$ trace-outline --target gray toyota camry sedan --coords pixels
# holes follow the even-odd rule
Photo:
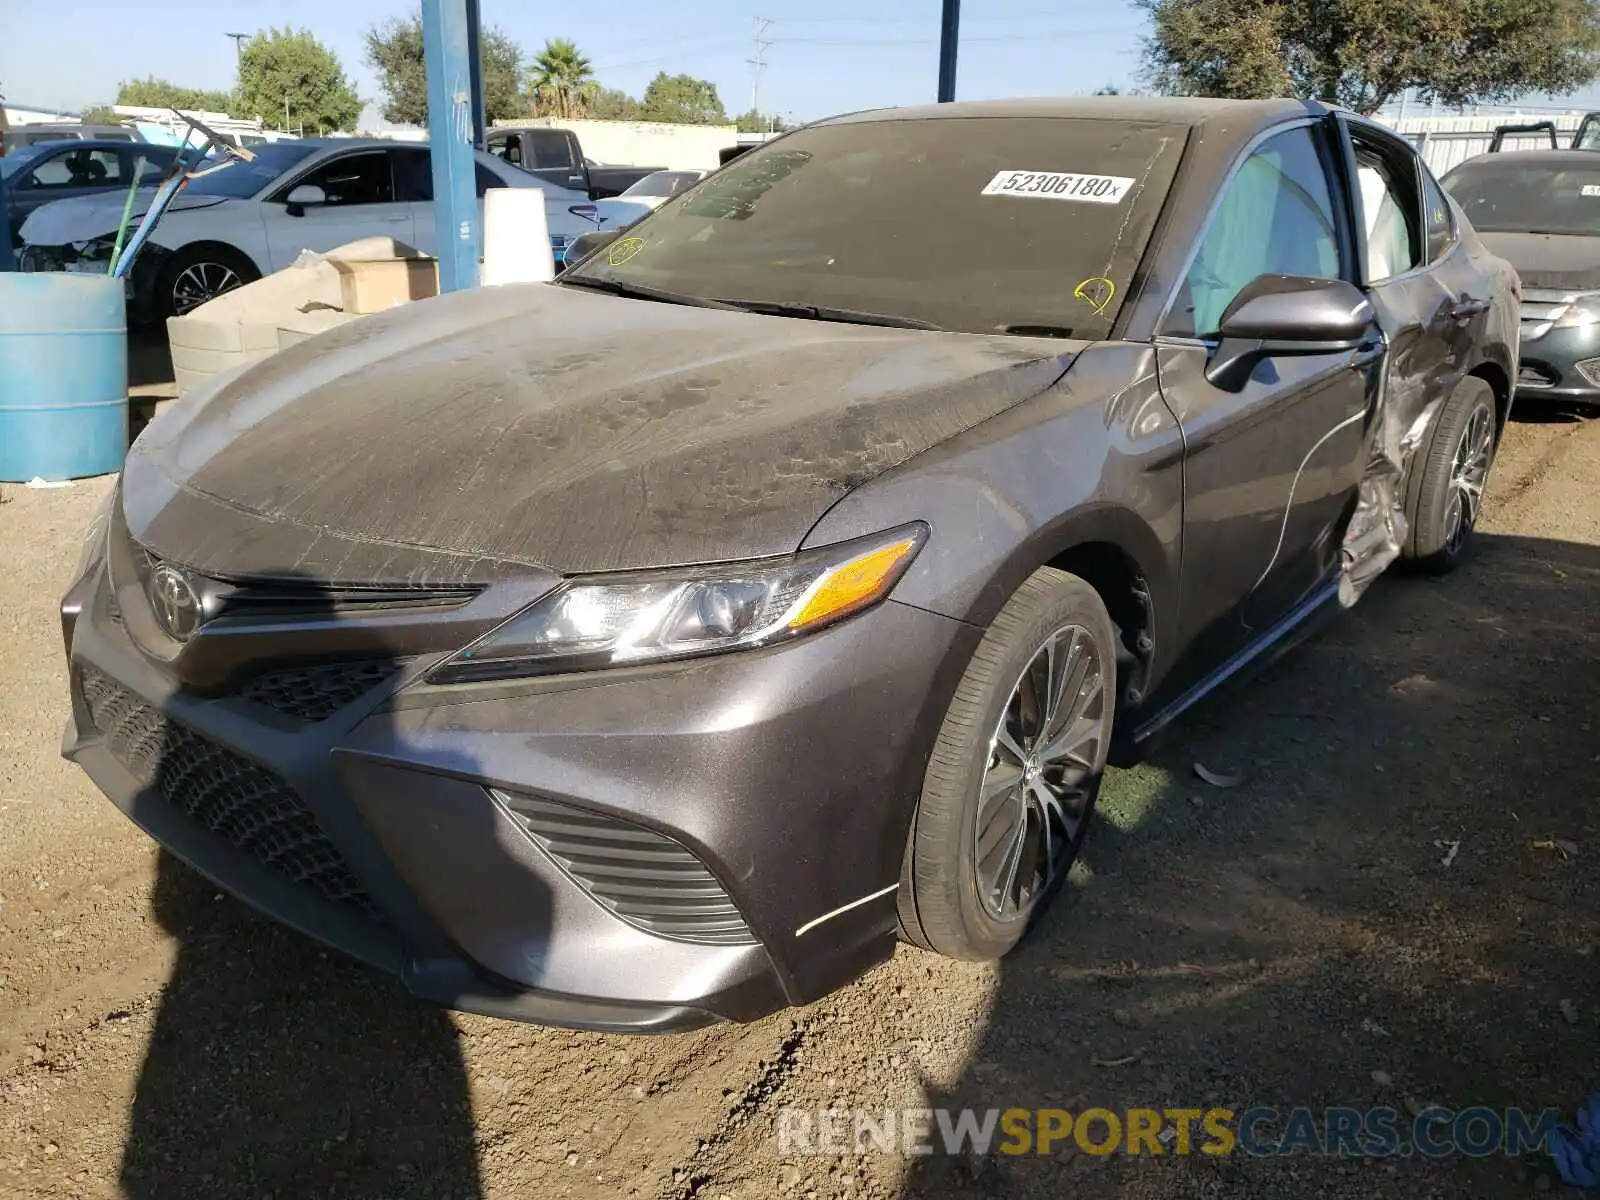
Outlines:
[[[1372,123],[1310,104],[1109,98],[960,104],[849,115],[793,131],[740,158],[621,233],[593,236],[557,284],[479,288],[362,319],[213,382],[155,420],[135,445],[62,605],[73,701],[64,750],[141,828],[225,888],[287,924],[399,976],[413,993],[460,1008],[564,1026],[647,1031],[754,1017],[828,993],[890,954],[898,937],[945,955],[991,960],[1010,950],[1058,889],[1084,838],[1102,774],[1218,686],[1283,647],[1321,611],[1349,605],[1397,558],[1442,571],[1466,554],[1517,373],[1515,276],[1480,241],[1407,144]]]

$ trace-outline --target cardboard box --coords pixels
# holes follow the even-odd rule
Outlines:
[[[362,315],[385,311],[397,305],[435,296],[439,293],[437,261],[431,258],[344,259],[331,257],[327,260],[339,274],[342,308],[347,313]]]

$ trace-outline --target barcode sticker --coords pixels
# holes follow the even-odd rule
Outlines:
[[[1115,205],[1121,201],[1135,182],[1132,178],[1091,174],[1018,170],[1002,170],[996,174],[982,191],[983,195],[1017,196]]]

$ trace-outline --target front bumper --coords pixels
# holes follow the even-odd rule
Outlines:
[[[1560,328],[1524,320],[1517,391],[1524,396],[1544,396],[1600,403],[1600,325]]]
[[[891,602],[821,633],[780,647],[647,668],[438,689],[420,680],[440,654],[368,665],[376,682],[313,721],[287,717],[259,700],[285,691],[230,683],[225,694],[203,694],[182,684],[132,637],[99,565],[72,589],[62,606],[74,695],[64,751],[139,826],[218,884],[280,921],[401,978],[412,993],[454,1008],[573,1028],[666,1032],[722,1019],[749,1020],[836,989],[892,952],[897,918],[893,892],[858,902],[897,883],[909,817],[946,699],[979,634],[965,624]],[[625,853],[630,839],[672,843],[701,869],[693,904],[717,888],[749,932],[742,938],[671,935],[625,913],[513,811],[523,801],[600,823],[604,854]]]

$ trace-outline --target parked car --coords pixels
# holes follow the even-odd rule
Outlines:
[[[455,1006],[561,1025],[651,1031],[754,1016],[817,998],[890,954],[896,938],[969,960],[1005,955],[1055,894],[1083,842],[1105,764],[1130,759],[1180,713],[1280,649],[1399,556],[1444,572],[1466,555],[1517,370],[1515,278],[1442,195],[1409,144],[1372,122],[1310,103],[1114,98],[952,104],[849,114],[774,139],[595,248],[555,283],[478,289],[403,308],[295,346],[193,395],[144,431],[61,608],[73,696],[64,753],[143,828],[246,901],[335,946],[397,971],[414,992]]]
[[[136,319],[178,316],[225,292],[289,265],[304,250],[325,251],[365,236],[389,236],[431,255],[436,249],[430,154],[425,144],[359,139],[309,139],[257,145],[254,160],[209,173],[188,183],[152,235],[132,274],[132,290]],[[22,224],[22,270],[105,270],[123,205],[122,197],[106,196],[56,202],[38,209]],[[477,195],[492,187],[537,187],[544,191],[553,254],[559,261],[569,240],[596,227],[596,209],[583,194],[556,188],[485,153],[477,153]],[[147,193],[135,213],[142,214],[151,197]]]
[[[710,172],[701,170],[654,171],[622,192],[619,196],[598,201],[599,226],[603,228],[620,228],[631,224],[704,178]]]
[[[0,158],[0,176],[7,190],[7,204],[13,241],[20,245],[19,231],[26,216],[37,208],[57,200],[110,193],[123,198],[136,179],[156,183],[170,170],[179,153],[178,147],[157,146],[142,142],[96,141],[37,142]]]
[[[570,130],[537,126],[522,127],[497,127],[489,131],[485,144],[488,152],[554,185],[584,192],[592,201],[617,196],[641,179],[665,168],[602,165],[586,157],[577,135]]]
[[[8,126],[2,134],[6,153],[39,143],[82,140],[132,142],[140,142],[145,139],[137,129],[126,125],[89,125],[73,122],[69,123],[37,123]]]
[[[1520,371],[1516,383],[1519,392],[1600,406],[1600,160],[1591,149],[1504,152],[1481,155],[1456,166],[1441,181],[1486,243],[1517,270],[1522,282]]]

